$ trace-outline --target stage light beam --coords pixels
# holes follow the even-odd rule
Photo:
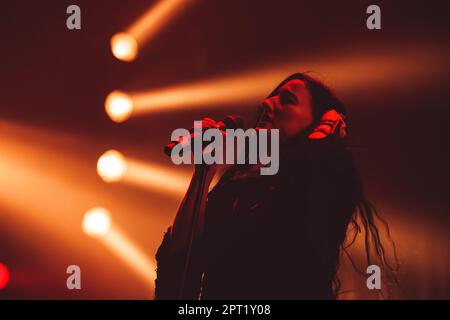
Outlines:
[[[116,182],[122,179],[126,173],[127,169],[127,163],[125,157],[119,152],[115,150],[109,150],[102,155],[98,160],[97,165],[97,172],[100,177],[106,182]]]
[[[113,121],[118,123],[123,122],[129,118],[133,110],[133,101],[130,96],[120,91],[112,91],[107,97],[105,101],[105,110],[108,115]]]
[[[104,245],[132,269],[137,274],[144,280],[148,287],[153,289],[155,278],[156,280],[156,265],[154,261],[128,237],[116,226],[112,224],[111,230],[104,236],[98,238],[103,245]]]
[[[20,125],[0,119],[0,148],[2,152],[0,159],[0,201],[2,209],[0,213],[1,223],[5,223],[19,239],[27,239],[29,250],[39,249],[50,239],[58,239],[70,252],[70,256],[82,255],[87,259],[92,259],[92,266],[99,266],[107,255],[107,251],[90,247],[87,238],[107,244],[107,248],[120,258],[131,271],[143,279],[150,296],[154,288],[155,266],[152,256],[118,227],[108,209],[86,211],[93,202],[100,201],[126,212],[129,220],[142,208],[132,201],[127,203],[125,195],[119,199],[94,183],[95,178],[80,158],[80,153],[74,150],[72,143],[85,142],[86,151],[96,148],[92,141],[87,142],[82,138],[65,133],[26,125]],[[0,272],[1,282],[13,284],[14,274],[12,269],[7,273],[4,268]],[[48,266],[65,259],[65,255],[60,251],[60,255],[42,256],[49,261]],[[29,232],[30,228],[45,233],[46,239],[37,239]],[[116,274],[113,265],[103,279],[115,279],[109,277]],[[159,239],[159,234],[145,233],[151,239],[155,237]],[[102,279],[98,279],[93,285],[101,285]],[[19,226],[26,224],[25,230]]]
[[[116,226],[111,223],[110,213],[107,209],[100,207],[96,207],[89,210],[85,213],[82,223],[82,230],[88,235],[96,238],[111,251],[123,261],[132,269],[145,279],[148,285],[152,288],[156,275],[155,270],[156,268],[155,263],[131,240]]]
[[[177,172],[174,172],[174,168],[148,163],[134,159],[127,159],[128,169],[127,174],[123,177],[123,182],[144,188],[179,197],[185,193],[189,185],[190,179],[190,175]]]
[[[177,15],[182,12],[184,8],[193,3],[193,1],[181,0],[159,0],[128,28],[126,31],[117,33],[110,40],[112,54],[118,59],[127,62],[135,60],[139,52],[139,48],[151,39],[157,34]]]
[[[256,105],[273,89],[273,85],[279,82],[294,71],[312,70],[320,75],[327,75],[327,79],[322,79],[342,94],[367,91],[373,90],[375,86],[381,90],[390,88],[396,84],[401,83],[403,88],[417,86],[418,82],[413,80],[416,74],[421,74],[421,85],[425,83],[433,83],[437,77],[442,78],[445,74],[448,52],[446,48],[413,47],[407,48],[356,53],[349,54],[345,52],[321,59],[301,62],[296,59],[287,59],[281,64],[268,65],[244,72],[166,87],[130,92],[126,93],[133,107],[128,116],[132,117],[159,112],[190,110],[194,108],[228,107],[236,105]]]

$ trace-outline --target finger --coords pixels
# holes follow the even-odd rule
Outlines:
[[[196,129],[205,130],[211,128],[215,126],[215,122],[213,119],[205,117],[201,121],[197,121],[193,124],[195,125],[188,130],[191,132],[193,132],[195,128]]]
[[[211,127],[215,125],[216,121],[210,118],[206,117],[202,119],[202,124],[203,122],[204,126],[208,126]]]

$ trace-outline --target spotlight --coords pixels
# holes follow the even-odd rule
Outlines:
[[[84,216],[82,224],[83,231],[88,235],[93,236],[103,236],[107,234],[110,229],[111,223],[110,214],[108,210],[100,207],[96,207],[87,211]]]
[[[117,59],[128,62],[133,61],[137,56],[139,52],[139,47],[143,46],[150,41],[169,23],[179,14],[184,11],[187,7],[194,3],[193,1],[181,0],[158,0],[139,18],[135,21],[125,31],[115,34],[110,40],[112,53]]]
[[[136,57],[138,53],[138,44],[135,38],[128,33],[122,32],[114,35],[111,39],[110,43],[112,52],[115,57],[120,60],[124,61],[129,62],[133,61]]]
[[[130,116],[132,112],[133,108],[133,102],[131,98],[126,94],[117,90],[110,93],[107,97],[105,101],[105,108],[106,112],[110,118],[114,121],[119,123],[127,120]]]
[[[5,288],[9,281],[10,275],[8,269],[5,265],[0,263],[0,289],[1,289]]]
[[[146,162],[131,158],[127,158],[127,170],[126,174],[123,178],[122,182],[141,187],[150,189],[153,193],[154,191],[178,197],[186,192],[190,182],[190,174],[174,171],[174,167],[167,167],[152,163]]]
[[[125,174],[127,170],[127,165],[125,157],[119,152],[115,150],[110,150],[101,155],[97,163],[97,172],[100,177],[106,182],[115,182],[121,180]]]

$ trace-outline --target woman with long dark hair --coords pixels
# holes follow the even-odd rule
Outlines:
[[[353,230],[364,231],[368,266],[372,263],[372,256],[381,264],[386,264],[385,250],[382,244],[376,221],[379,216],[366,198],[350,151],[346,143],[348,124],[348,114],[343,104],[324,84],[308,75],[297,73],[287,78],[262,102],[255,128],[280,129],[280,157],[279,172],[272,176],[260,175],[260,165],[236,165],[227,169],[215,187],[208,194],[208,188],[216,170],[215,166],[197,166],[190,186],[173,224],[165,235],[157,254],[158,265],[155,295],[157,299],[189,298],[194,299],[335,299],[338,293],[339,283],[336,275],[341,251],[346,250],[344,243],[349,225],[353,225]],[[201,213],[200,227],[192,226],[194,207]],[[205,127],[215,125],[213,120],[204,118]],[[195,228],[195,237],[189,229]]]

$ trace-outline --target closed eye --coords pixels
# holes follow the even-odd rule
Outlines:
[[[294,94],[288,90],[282,90],[279,94],[280,103],[283,105],[293,104],[294,105],[298,104],[298,100],[295,94]]]

